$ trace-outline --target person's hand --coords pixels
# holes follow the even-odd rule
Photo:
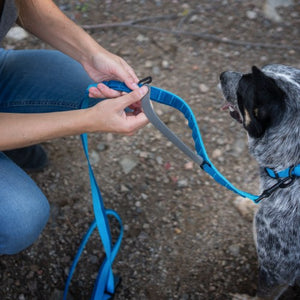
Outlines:
[[[140,109],[139,105],[135,105],[137,102],[140,103],[141,98],[145,96],[148,90],[147,86],[143,86],[143,87],[136,89],[130,93],[126,94],[116,98],[104,100],[89,109],[93,114],[89,116],[90,122],[90,132],[105,132],[118,133],[126,135],[130,135],[134,134],[137,130],[145,126],[149,122],[146,116]],[[134,111],[128,113],[123,110],[127,107],[132,107]]]
[[[127,87],[133,90],[137,89],[138,87],[137,83],[138,79],[134,71],[122,58],[107,51],[103,49],[103,51],[99,52],[91,58],[91,62],[83,64],[85,69],[89,75],[95,82],[99,82],[107,80],[118,80],[125,83]],[[122,93],[109,88],[103,84],[100,83],[95,87],[90,88],[89,92],[89,96],[93,98],[113,98],[122,95]]]

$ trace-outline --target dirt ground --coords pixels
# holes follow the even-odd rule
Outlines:
[[[164,138],[150,124],[134,136],[126,137],[109,134],[89,135],[90,152],[95,173],[101,189],[106,207],[117,211],[123,220],[125,231],[120,251],[114,263],[114,271],[122,276],[122,281],[114,299],[231,299],[234,293],[254,295],[257,281],[257,260],[252,233],[252,214],[243,216],[234,204],[237,196],[216,183]],[[187,101],[196,116],[209,156],[222,173],[238,187],[254,194],[259,193],[257,163],[248,155],[246,134],[239,125],[220,109],[223,101],[218,86],[220,73],[229,69],[248,72],[253,64],[259,67],[272,62],[300,67],[300,3],[277,9],[283,22],[276,22],[267,18],[263,10],[264,1],[205,0],[193,1],[128,0],[124,1],[61,0],[56,2],[65,13],[81,25],[104,24],[149,18],[136,24],[162,29],[158,31],[131,26],[88,30],[104,47],[126,59],[134,68],[140,78],[151,75],[153,79],[153,85],[171,91]],[[50,159],[50,165],[43,172],[31,175],[47,196],[51,205],[51,217],[39,240],[30,248],[15,256],[3,256],[0,260],[0,299],[56,300],[61,298],[69,268],[82,237],[93,219],[92,205],[87,167],[79,136],[44,143]],[[78,266],[70,287],[71,299],[89,299],[103,254],[103,249],[99,237],[95,232]],[[155,106],[162,119],[192,147],[190,132],[183,117],[173,110],[162,106]],[[48,48],[33,36],[20,41],[6,40],[3,46],[13,48]],[[281,299],[300,299],[300,290],[292,287]],[[162,30],[179,30],[199,35],[175,34]],[[228,40],[243,41],[242,45],[227,43]],[[111,226],[115,236],[117,224],[112,220]],[[253,43],[265,44],[255,48]],[[159,21],[156,16],[164,16]],[[198,33],[213,35],[208,37]]]

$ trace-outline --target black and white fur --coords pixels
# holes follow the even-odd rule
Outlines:
[[[261,191],[265,190],[277,182],[266,174],[264,167],[272,168],[276,171],[281,171],[291,166],[300,164],[300,70],[295,68],[281,65],[268,65],[261,70],[256,67],[252,67],[252,73],[244,74],[236,72],[223,72],[220,77],[223,94],[228,102],[225,107],[230,109],[230,115],[242,123],[248,134],[249,146],[250,153],[257,161],[260,167]],[[257,298],[266,299],[278,299],[288,286],[300,284],[300,178],[298,177],[290,187],[276,190],[270,197],[263,199],[254,219],[254,232],[259,262],[259,272]]]

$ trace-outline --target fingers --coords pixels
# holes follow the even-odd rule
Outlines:
[[[103,99],[110,98],[115,98],[120,96],[123,94],[120,92],[109,88],[109,87],[102,83],[100,83],[96,86],[98,87],[91,87],[89,90],[89,97],[94,98],[105,98]]]
[[[130,136],[132,135],[147,124],[149,123],[149,121],[144,113],[143,114],[142,112],[137,115],[127,116],[127,122],[128,126],[124,128],[123,134],[126,135]]]
[[[123,96],[118,99],[117,100],[119,104],[119,108],[121,109],[125,109],[125,108],[130,106],[139,101],[146,95],[148,91],[148,87],[147,86],[143,86],[139,88],[134,90],[130,93],[127,94]],[[141,106],[139,105],[133,105],[136,106]]]

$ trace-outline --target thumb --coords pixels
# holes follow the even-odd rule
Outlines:
[[[143,86],[139,88],[134,90],[131,92],[117,99],[121,109],[124,109],[129,106],[139,101],[146,95],[148,91],[148,87],[147,86]]]

